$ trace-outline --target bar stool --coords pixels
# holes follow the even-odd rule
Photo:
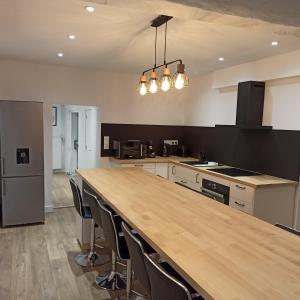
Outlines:
[[[203,300],[203,298],[197,294],[189,284],[168,264],[164,263],[160,265],[154,262],[150,257],[150,256],[144,253],[145,263],[147,269],[151,287],[151,299],[154,300],[170,299],[175,300],[193,300],[191,299]]]
[[[127,280],[129,280],[131,271],[130,267],[130,263],[128,263],[129,258],[129,254],[126,242],[123,233],[122,235],[121,225],[122,219],[117,215],[108,207],[97,201],[101,217],[104,234],[106,240],[112,250],[112,263],[110,275],[106,278],[107,277],[101,275],[96,277],[96,283],[100,288],[108,290],[116,290],[125,289],[126,287],[125,279],[126,277],[117,271],[117,265],[120,260],[126,261],[127,273]],[[123,297],[118,299],[124,299]],[[127,285],[129,284],[127,281]]]
[[[76,256],[75,259],[76,263],[82,267],[97,266],[101,265],[110,260],[109,259],[108,255],[107,257],[102,256],[100,257],[96,254],[95,249],[95,237],[94,226],[92,225],[93,226],[91,236],[91,240],[90,244],[91,246],[90,253],[88,254],[81,253]],[[86,206],[83,205],[83,203],[79,187],[75,181],[74,178],[70,178],[70,180],[69,180],[72,192],[74,205],[77,212],[83,219],[91,219],[93,223],[90,207]]]
[[[151,299],[151,289],[150,282],[144,259],[144,252],[150,255],[156,254],[154,249],[149,246],[141,237],[136,234],[133,234],[132,230],[130,229],[128,225],[122,222],[122,228],[129,251],[131,268],[132,268],[131,274],[128,275],[129,277],[128,283],[126,288],[127,290],[127,297],[130,298],[131,293],[138,296],[143,299]],[[134,290],[132,288],[133,274],[135,279],[137,279],[144,289],[146,295],[142,295]]]
[[[297,230],[282,224],[277,224],[279,223],[275,224],[275,226],[287,231],[294,234],[298,236],[300,236],[300,231]]]

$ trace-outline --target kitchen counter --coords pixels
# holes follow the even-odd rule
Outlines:
[[[231,166],[224,166],[226,165],[221,166],[211,167],[196,167],[188,165],[181,163],[178,161],[172,161],[172,163],[200,172],[213,176],[229,180],[238,183],[246,185],[251,187],[256,188],[275,185],[277,186],[280,185],[293,185],[297,186],[298,182],[285,179],[268,175],[247,176],[243,176],[235,177],[222,174],[214,172],[208,169],[213,169],[226,168]]]
[[[120,164],[135,164],[154,163],[168,163],[173,162],[186,161],[195,160],[195,158],[190,157],[186,157],[172,156],[166,157],[156,156],[155,158],[151,158],[135,159],[119,159],[112,157],[110,157],[110,161]]]
[[[285,179],[268,175],[246,176],[234,177],[226,175],[213,172],[207,169],[231,167],[223,165],[224,166],[208,167],[196,167],[181,163],[181,161],[186,161],[197,160],[196,158],[190,157],[180,157],[176,156],[164,157],[158,156],[154,158],[134,159],[118,159],[110,156],[110,161],[117,164],[137,164],[164,163],[171,163],[194,170],[198,172],[225,179],[238,183],[246,185],[251,187],[256,188],[275,185],[277,186],[282,185],[292,185],[297,186],[298,182]]]
[[[283,300],[300,299],[300,241],[299,237],[258,219],[210,199],[138,168],[112,168],[108,169],[93,169],[76,171],[84,181],[160,254],[207,300],[262,299]]]

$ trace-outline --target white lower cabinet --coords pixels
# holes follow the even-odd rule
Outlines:
[[[155,171],[155,175],[168,179],[168,172],[169,174],[168,167],[168,163],[156,163]]]

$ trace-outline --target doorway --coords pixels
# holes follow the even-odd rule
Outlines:
[[[100,122],[97,107],[90,106],[68,105],[55,105],[56,117],[52,118],[57,120],[53,124],[52,130],[53,174],[53,184],[52,191],[54,208],[73,206],[73,199],[69,183],[70,177],[76,176],[76,170],[79,168],[94,168],[100,166]]]
[[[77,112],[71,112],[71,142],[72,148],[70,157],[71,161],[70,164],[70,168],[68,172],[68,175],[73,175],[78,167],[78,143],[79,135],[78,137],[79,118],[79,113]]]

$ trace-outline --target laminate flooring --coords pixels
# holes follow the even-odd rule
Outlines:
[[[54,208],[66,207],[73,206],[73,199],[71,189],[69,182],[69,178],[71,178],[65,173],[53,173],[52,193],[53,197],[53,204]]]
[[[79,253],[80,249],[75,234],[75,208],[67,208],[55,209],[53,213],[47,213],[45,224],[25,226],[20,226],[8,228],[0,228],[0,300],[51,300],[55,299],[64,300],[98,300],[115,299],[117,295],[104,290],[98,289],[94,284],[95,275],[110,270],[110,263],[92,271],[83,269],[74,263],[74,256]],[[109,253],[110,249],[105,249],[101,252]]]

